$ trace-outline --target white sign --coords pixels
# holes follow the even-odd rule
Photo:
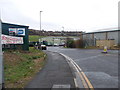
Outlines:
[[[16,35],[20,35],[25,36],[25,28],[9,28],[9,33],[15,33]]]
[[[2,40],[2,44],[23,44],[23,37],[17,37],[5,35],[2,34],[1,37]]]
[[[18,33],[17,32],[16,28],[9,28],[9,32],[11,33],[12,32]]]

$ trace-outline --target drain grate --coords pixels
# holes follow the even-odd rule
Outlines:
[[[59,84],[54,84],[52,88],[52,90],[60,90],[65,89],[66,90],[70,90],[70,84],[61,84],[57,85]]]

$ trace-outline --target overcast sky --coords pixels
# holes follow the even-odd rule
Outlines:
[[[65,31],[84,31],[88,32],[106,28],[113,28],[118,27],[118,1],[120,1],[120,0],[0,0],[1,16],[3,22],[11,23],[15,24],[28,25],[30,29],[38,29],[39,31],[40,23],[40,11],[44,11],[41,13],[42,29],[49,31],[51,30],[55,31],[59,31],[63,30],[63,26]]]

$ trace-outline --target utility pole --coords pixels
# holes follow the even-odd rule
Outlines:
[[[43,11],[40,11],[40,31],[42,34],[41,25],[41,12]],[[40,36],[40,32],[39,35],[39,42],[41,42]]]
[[[4,78],[3,74],[4,76],[3,69],[4,69],[3,66],[3,58],[2,45],[1,41],[2,41],[1,37],[2,31],[2,22],[0,17],[0,88],[1,90],[4,86]]]
[[[62,25],[62,30],[61,33],[62,31],[62,36],[64,36],[64,27]]]

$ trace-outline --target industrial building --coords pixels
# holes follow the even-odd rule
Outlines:
[[[109,48],[117,47],[120,46],[120,41],[118,36],[120,32],[120,30],[108,30],[110,31],[106,30],[108,31],[100,31],[96,32],[84,33],[82,34],[82,38],[84,42],[84,46],[87,46],[85,47],[90,46],[94,46],[102,48],[105,46],[107,46]]]
[[[7,23],[2,22],[2,37],[1,35],[2,39],[2,46],[3,50],[8,49],[18,49],[25,50],[29,50],[29,45],[28,41],[29,43],[28,36],[28,27],[30,26],[19,25]]]

